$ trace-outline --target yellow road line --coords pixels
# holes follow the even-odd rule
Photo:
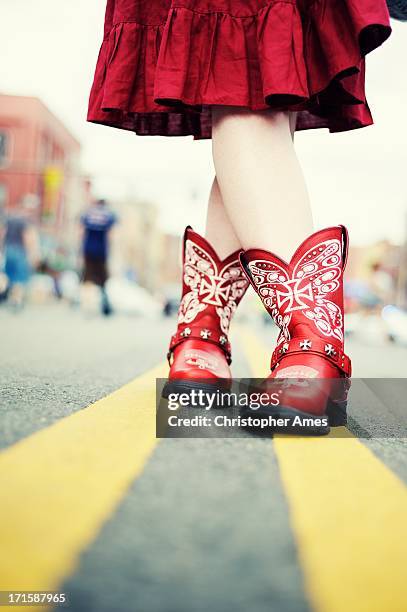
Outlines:
[[[275,436],[274,447],[279,462],[282,481],[288,501],[306,586],[313,608],[319,612],[400,612],[406,608],[407,596],[407,492],[402,482],[363,445],[343,427],[327,438],[310,438]],[[255,376],[264,377],[267,373],[263,363],[265,355],[272,351],[251,334],[243,331],[241,339]]]
[[[133,481],[138,476],[157,443],[155,436],[155,378],[166,376],[167,366],[163,365],[150,371],[107,397],[86,408],[23,440],[0,454],[0,590],[42,590],[55,588],[74,570],[80,553],[94,540],[103,524],[112,514]]]

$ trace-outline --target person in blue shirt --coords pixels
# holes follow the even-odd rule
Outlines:
[[[81,216],[81,224],[83,228],[83,239],[82,250],[84,262],[84,267],[82,280],[84,284],[91,284],[100,287],[102,298],[102,310],[103,314],[108,315],[112,312],[109,302],[105,286],[108,278],[109,235],[113,227],[117,221],[117,216],[111,211],[105,199],[100,199]]]

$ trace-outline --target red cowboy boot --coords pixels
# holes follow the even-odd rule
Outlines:
[[[350,387],[351,361],[344,353],[343,298],[343,274],[348,254],[348,232],[342,225],[318,231],[301,244],[289,263],[266,251],[253,249],[243,252],[240,257],[241,263],[251,283],[268,311],[281,331],[271,361],[271,377],[279,386],[279,407],[268,406],[266,412],[285,418],[291,423],[295,416],[311,417],[310,423],[316,422],[315,417],[330,417],[322,422],[338,425],[346,423],[346,409],[347,393]],[[322,433],[329,433],[328,425]]]
[[[249,284],[245,277],[239,262],[239,250],[222,261],[208,242],[188,226],[184,235],[183,278],[183,293],[178,315],[178,325],[176,333],[172,336],[168,354],[170,366],[169,379],[165,389],[165,396],[170,392],[188,391],[194,388],[211,388],[228,385],[231,381],[231,374],[229,366],[231,362],[231,349],[228,337],[230,321]]]

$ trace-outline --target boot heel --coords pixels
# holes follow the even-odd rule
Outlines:
[[[330,399],[327,406],[326,414],[329,420],[329,425],[333,427],[346,426],[347,422],[347,400],[337,401]]]

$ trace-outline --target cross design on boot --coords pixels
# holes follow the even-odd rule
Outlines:
[[[343,268],[345,259],[343,252],[343,240],[336,237],[345,230],[339,228],[330,230],[326,238],[305,251],[306,242],[288,265],[270,252],[267,259],[250,259],[247,264],[255,287],[267,310],[288,339],[292,322],[296,321],[295,326],[303,317],[314,324],[317,333],[328,338],[332,337],[343,344],[343,307],[338,298],[342,285]]]
[[[310,340],[306,339],[301,342],[300,343],[300,347],[303,351],[307,351],[311,349],[312,345],[312,343]]]
[[[191,328],[187,327],[180,333],[181,337],[186,337],[190,336],[191,332],[192,332]]]
[[[227,339],[226,336],[222,335],[223,336],[220,336],[219,340],[221,344],[221,345],[225,345],[227,343]]]
[[[205,239],[195,234],[191,230],[187,230],[184,247],[183,294],[178,315],[178,324],[189,324],[205,311],[214,316],[214,324],[220,323],[222,333],[227,335],[230,321],[249,284],[241,268],[238,258],[238,252],[224,260],[219,260]]]
[[[201,330],[200,334],[203,339],[209,339],[211,335],[211,331],[207,329],[202,329],[204,330]]]
[[[225,279],[218,276],[212,276],[206,275],[201,278],[201,283],[199,293],[200,296],[205,296],[202,300],[203,303],[216,306],[223,307],[228,300],[231,288],[229,279]]]
[[[326,344],[324,348],[325,348],[325,352],[327,355],[332,357],[336,355],[336,352],[334,348],[331,344]]]
[[[289,280],[281,284],[281,289],[276,291],[277,302],[280,309],[286,314],[294,311],[308,309],[314,298],[311,283],[309,283],[304,286],[299,286],[303,283],[302,279],[296,279],[294,280]]]

